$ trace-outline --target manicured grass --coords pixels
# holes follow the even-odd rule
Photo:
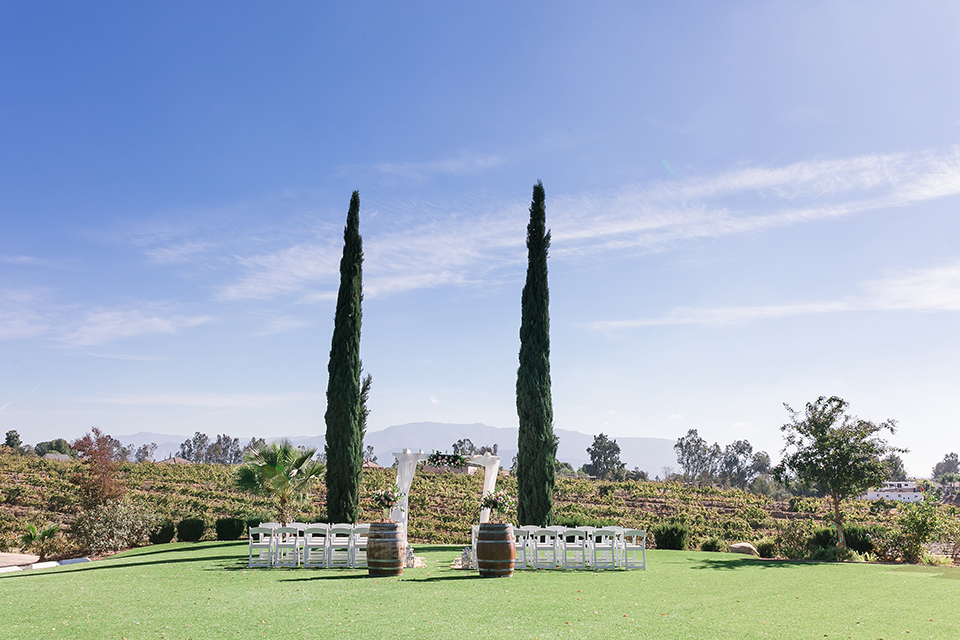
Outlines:
[[[960,638],[960,568],[945,568],[856,564],[816,564],[761,561],[728,554],[650,550],[647,572],[518,572],[510,579],[480,579],[475,573],[448,569],[461,547],[417,546],[416,553],[426,557],[427,569],[406,570],[402,578],[368,578],[362,570],[246,569],[246,543],[206,543],[151,546],[94,563],[0,575],[0,638],[178,639],[263,638],[584,638],[884,638]]]

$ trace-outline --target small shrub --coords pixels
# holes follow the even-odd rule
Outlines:
[[[880,525],[862,525],[852,524],[844,527],[844,536],[847,547],[861,554],[872,553],[875,548],[874,539],[878,538],[882,536]]]
[[[763,558],[775,558],[777,555],[777,545],[775,541],[768,538],[764,538],[755,545],[759,555]]]
[[[810,560],[821,562],[837,562],[851,559],[852,553],[849,549],[832,546],[833,547],[815,548],[809,556]]]
[[[215,527],[217,540],[225,541],[228,540],[238,540],[245,532],[246,523],[244,519],[228,517],[218,519],[215,523]]]
[[[806,557],[809,551],[808,544],[815,528],[814,522],[810,520],[791,520],[780,525],[776,541],[777,547],[784,556],[789,559],[801,559]]]
[[[177,523],[176,527],[177,535],[178,542],[199,542],[203,535],[206,527],[204,520],[200,518],[187,518]]]
[[[149,536],[149,542],[152,544],[165,544],[171,542],[175,533],[174,523],[169,519],[165,519],[156,526]]]
[[[120,500],[102,505],[78,514],[70,530],[70,535],[81,550],[86,552],[101,553],[142,546],[146,544],[158,520],[156,512],[150,506],[128,500]]]
[[[835,547],[837,543],[836,532],[834,528],[830,526],[822,526],[815,529],[809,539],[809,546],[815,549],[825,549]]]
[[[690,532],[688,527],[679,523],[661,523],[652,528],[652,532],[657,549],[686,550],[689,540]]]
[[[715,537],[710,537],[702,542],[701,546],[701,550],[707,552],[718,552],[722,551],[725,545],[719,538]]]

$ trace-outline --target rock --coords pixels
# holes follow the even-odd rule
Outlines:
[[[756,548],[750,543],[743,542],[741,543],[737,543],[730,545],[729,550],[732,553],[740,553],[759,557],[759,554]]]

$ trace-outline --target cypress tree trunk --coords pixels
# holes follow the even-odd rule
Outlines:
[[[341,280],[338,295],[328,370],[327,407],[325,415],[326,431],[326,453],[327,517],[330,522],[356,523],[359,513],[359,495],[362,465],[362,448],[360,392],[360,352],[362,281],[362,242],[359,230],[359,191],[353,191],[344,232],[344,248],[340,268]]]
[[[556,443],[554,438],[549,363],[549,299],[547,275],[547,256],[550,243],[550,234],[545,227],[545,192],[539,180],[533,190],[533,198],[527,230],[528,266],[526,281],[522,295],[522,316],[517,387],[517,404],[519,427],[517,466],[518,490],[518,518],[521,525],[528,524],[546,526],[552,524],[552,516]]]

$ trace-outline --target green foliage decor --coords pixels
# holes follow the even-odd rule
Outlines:
[[[246,532],[246,522],[243,518],[230,517],[225,518],[220,518],[216,520],[215,525],[216,538],[221,541],[236,540],[240,538]]]
[[[538,181],[534,188],[527,233],[528,265],[525,285],[522,292],[519,364],[516,387],[519,428],[516,474],[519,486],[518,520],[520,524],[551,525],[553,516],[553,497],[555,481],[555,464],[556,442],[553,431],[553,413],[551,397],[549,323],[549,301],[547,260],[551,237],[546,229],[545,194],[542,183]]]
[[[340,267],[340,280],[328,368],[327,407],[325,414],[326,434],[326,457],[328,468],[326,476],[327,497],[327,513],[331,521],[356,523],[359,515],[360,488],[363,457],[363,436],[361,432],[361,373],[360,350],[362,286],[362,241],[359,231],[359,192],[353,191],[344,232],[344,247]]]
[[[199,542],[202,538],[207,525],[202,518],[185,518],[177,523],[176,527],[177,535],[178,542]]]

